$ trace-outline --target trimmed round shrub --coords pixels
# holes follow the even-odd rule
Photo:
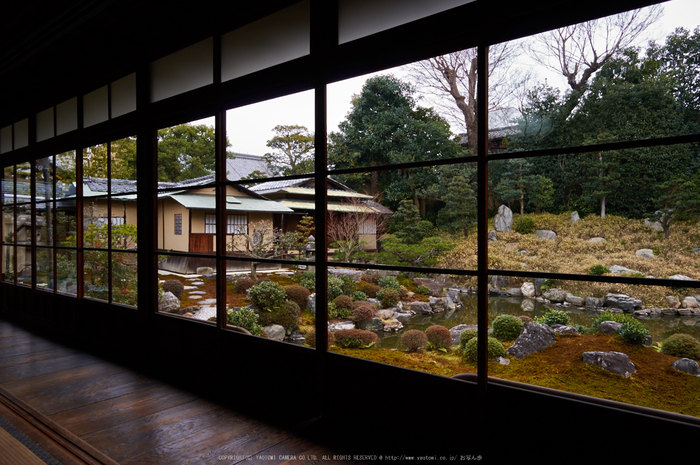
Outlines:
[[[467,343],[472,339],[473,339],[477,337],[478,333],[476,329],[468,329],[463,331],[460,335],[460,339],[459,348],[460,351],[464,351],[464,349]]]
[[[416,288],[416,294],[425,295],[430,295],[430,288],[424,285],[421,285]]]
[[[488,337],[488,359],[493,360],[499,357],[502,357],[506,355],[506,351],[502,343],[493,337]],[[478,338],[472,338],[465,344],[464,351],[464,356],[466,361],[473,363],[477,362],[478,342]]]
[[[306,271],[300,276],[299,281],[299,285],[306,287],[309,291],[314,292],[316,283],[315,280],[315,271]]]
[[[628,317],[622,322],[622,326],[618,329],[618,333],[626,343],[634,345],[644,345],[650,333],[644,324],[640,321],[629,315],[625,315]]]
[[[264,311],[269,310],[275,307],[279,307],[283,305],[287,298],[285,290],[282,286],[277,283],[270,281],[263,281],[251,287],[248,291],[248,297],[255,306]]]
[[[299,328],[299,318],[301,314],[301,310],[297,303],[292,301],[285,301],[282,305],[270,308],[270,310],[259,313],[258,323],[263,327],[275,324],[283,326],[285,330],[294,331]]]
[[[340,347],[345,348],[367,348],[378,345],[380,341],[379,337],[371,331],[358,329],[347,329],[343,330],[339,330],[335,332],[335,344]]]
[[[351,313],[351,310],[346,308],[338,307],[332,302],[328,302],[328,317],[330,320],[337,319],[344,319],[349,317]]]
[[[397,290],[390,288],[382,288],[377,292],[376,297],[381,303],[383,308],[387,308],[395,306],[399,301],[399,293]]]
[[[419,330],[407,330],[401,337],[400,343],[403,349],[408,352],[417,352],[421,351],[426,348],[428,343],[428,339],[427,335],[423,332]]]
[[[367,283],[376,284],[374,285],[378,284],[379,280],[381,276],[377,274],[373,273],[365,273],[361,275],[361,281],[363,281]]]
[[[372,320],[376,315],[376,307],[373,305],[361,305],[357,306],[354,306],[351,311],[351,317],[354,321],[359,322]]]
[[[401,287],[400,284],[396,278],[392,276],[382,276],[378,281],[378,285],[382,288],[390,288],[400,292]]]
[[[333,304],[337,307],[335,308],[351,310],[354,303],[351,297],[347,295],[340,295],[333,299]]]
[[[300,285],[291,285],[283,287],[285,291],[287,300],[294,301],[301,309],[306,308],[307,300],[311,293],[307,288]]]
[[[344,284],[341,278],[338,278],[330,276],[328,278],[328,285],[327,289],[328,295],[328,300],[333,301],[337,297],[344,294],[344,290],[343,288]]]
[[[360,291],[356,291],[352,293],[352,299],[355,301],[367,301],[369,297],[364,292]]]
[[[544,315],[543,320],[544,324],[551,326],[557,324],[564,325],[568,325],[570,322],[570,318],[569,314],[565,311],[559,310],[550,310]]]
[[[610,272],[610,270],[606,267],[602,265],[598,264],[594,265],[592,265],[589,269],[589,274],[594,275],[603,275]]]
[[[163,292],[170,292],[174,295],[179,299],[181,299],[184,293],[184,285],[178,280],[171,279],[163,282],[162,287]]]
[[[316,346],[316,333],[315,328],[312,328],[307,331],[305,335],[305,339],[304,343],[310,347],[315,348]],[[335,337],[333,332],[328,331],[328,348],[335,343]]]
[[[244,294],[255,284],[254,280],[248,277],[243,277],[245,278],[240,278],[234,281],[233,287],[234,293]]]
[[[513,229],[517,232],[521,234],[532,234],[536,228],[536,224],[535,219],[531,216],[517,216],[513,221]]]
[[[242,308],[237,311],[227,311],[227,324],[229,325],[241,327],[247,330],[252,334],[256,336],[261,336],[263,333],[263,327],[258,322],[259,315],[249,308]]]
[[[448,352],[451,348],[452,344],[452,336],[449,330],[445,326],[439,325],[434,325],[427,328],[425,332],[428,339],[429,344],[433,347],[437,349],[446,349]]]
[[[499,315],[494,320],[492,324],[493,332],[493,337],[501,341],[508,341],[515,340],[520,334],[524,326],[524,322],[516,316],[512,315]]]
[[[687,334],[677,333],[668,338],[662,343],[660,352],[669,355],[696,360],[700,360],[700,341]]]
[[[375,284],[364,282],[360,282],[357,287],[357,290],[364,293],[371,298],[375,298],[377,293],[381,288]]]

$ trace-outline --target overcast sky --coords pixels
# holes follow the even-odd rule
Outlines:
[[[228,139],[232,145],[229,150],[240,153],[262,155],[269,151],[265,143],[274,136],[272,129],[278,125],[302,125],[312,130],[314,122],[313,105],[313,91],[304,92],[231,110],[227,114]],[[661,42],[677,27],[683,27],[692,30],[700,24],[700,0],[673,0],[664,4],[664,13],[660,19],[648,32],[641,45],[645,45],[650,38]],[[371,75],[365,75],[330,85],[327,90],[328,100],[328,107],[327,111],[329,132],[337,130],[337,125],[344,119],[350,109],[351,96],[359,93],[364,82]],[[555,86],[565,86],[564,77],[552,73],[546,75],[549,84]],[[385,74],[392,73],[401,78],[401,70],[394,69],[375,74]],[[211,119],[201,121],[213,125]]]

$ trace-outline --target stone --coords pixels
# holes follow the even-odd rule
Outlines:
[[[477,325],[471,325],[461,324],[450,328],[450,333],[452,337],[452,344],[456,346],[459,345],[461,333],[469,329],[475,330],[478,328]]]
[[[531,282],[526,282],[521,285],[521,286],[520,290],[523,296],[528,297],[535,297],[536,293],[535,285]]]
[[[616,265],[614,265],[609,268],[610,272],[615,273],[613,274],[630,273],[639,273],[636,271],[622,266]]]
[[[650,219],[646,218],[644,221],[644,225],[652,229],[657,230],[663,230],[663,228],[662,224],[658,221],[651,221]]]
[[[192,291],[187,293],[191,296],[194,295],[206,295],[206,292],[204,291]]]
[[[263,327],[263,328],[269,339],[277,341],[283,341],[285,337],[286,333],[285,328],[280,325],[276,325],[272,325]]]
[[[377,311],[376,316],[381,319],[385,320],[387,319],[394,318],[395,312],[394,310],[388,309],[382,309]]]
[[[692,281],[692,278],[689,277],[684,275],[678,274],[677,274],[669,277],[669,279],[677,280]]]
[[[678,371],[690,374],[696,376],[700,376],[700,365],[695,361],[691,359],[687,358],[683,358],[673,362],[672,367]]]
[[[588,240],[589,243],[599,243],[606,242],[606,239],[602,237],[593,237]]]
[[[507,293],[511,296],[521,296],[523,295],[520,288],[509,288],[508,290],[507,288]]]
[[[534,230],[534,235],[540,239],[545,240],[554,240],[557,236],[555,232],[551,230]]]
[[[626,354],[618,352],[603,352],[589,351],[582,354],[583,362],[595,365],[610,372],[622,375],[622,376],[629,377],[632,373],[636,372],[636,367]]]
[[[452,310],[456,308],[455,304],[448,298],[440,298],[430,297],[430,306],[433,312],[438,313],[443,312],[447,310]]]
[[[494,217],[494,229],[498,232],[509,232],[512,226],[513,220],[513,214],[510,208],[505,205],[501,205],[498,210],[498,213]]]
[[[461,306],[462,304],[459,290],[451,289],[445,292],[445,297],[450,299],[456,306]]]
[[[169,312],[171,313],[179,311],[181,303],[180,300],[171,292],[165,291],[159,301],[158,310],[162,312]]]
[[[636,251],[636,256],[637,256],[644,259],[650,259],[654,257],[654,253],[652,249],[640,249]]]
[[[684,309],[687,309],[696,308],[700,307],[696,298],[691,296],[686,296],[683,300],[681,304]]]
[[[575,223],[579,221],[580,219],[580,217],[577,211],[573,211],[570,216],[570,221],[573,223]]]
[[[620,323],[612,321],[604,321],[600,323],[600,324],[597,330],[598,332],[606,334],[616,334],[619,329],[622,325]]]
[[[316,306],[316,295],[315,293],[308,295],[306,302],[306,309],[308,309],[311,313],[311,314],[315,316]]]
[[[561,325],[553,329],[558,335],[570,336],[574,336],[579,335],[578,331],[575,327],[566,325]]]
[[[200,275],[211,274],[215,272],[215,271],[213,268],[209,267],[199,267],[195,269],[195,274]]]
[[[566,299],[567,293],[561,289],[556,288],[552,288],[544,292],[543,297],[548,300],[555,303],[563,303]]]
[[[571,294],[567,294],[565,300],[567,302],[575,306],[581,307],[585,306],[585,299],[581,297],[575,296]]]
[[[356,270],[341,268],[329,268],[327,273],[331,276],[338,277],[349,276],[354,282],[358,282],[361,280],[361,276],[366,272],[363,270]]]
[[[493,231],[493,230],[489,232],[488,237],[488,242],[494,242],[498,241],[498,239],[496,231]]]
[[[216,273],[206,273],[208,274],[203,274],[202,277],[208,279],[212,279],[216,278]]]
[[[430,295],[434,296],[439,297],[443,295],[443,290],[444,290],[443,286],[434,279],[430,278],[414,278],[414,282],[416,286],[426,286],[430,291]]]
[[[609,307],[621,309],[623,312],[630,313],[634,311],[637,308],[642,306],[642,301],[628,296],[624,294],[614,294],[610,293],[605,296],[604,303],[604,307]]]
[[[673,308],[678,308],[681,306],[681,302],[679,300],[676,296],[666,296],[665,299],[666,305]]]
[[[490,288],[489,291],[489,295],[493,295],[508,296],[508,292],[504,290],[494,288]]]
[[[546,325],[532,322],[526,322],[521,333],[510,348],[508,348],[507,353],[521,359],[530,354],[540,351],[556,342],[556,334],[553,329]]]
[[[604,303],[604,299],[600,298],[592,297],[586,297],[585,300],[585,305],[586,307],[595,308],[603,307]]]
[[[491,279],[491,284],[493,288],[498,289],[502,289],[507,287],[509,282],[509,280],[507,276],[495,275],[493,275]]]
[[[693,248],[691,251],[691,253],[696,254],[696,253],[700,253],[700,248]]]
[[[498,357],[494,360],[499,364],[504,365],[509,365],[510,363],[510,362],[507,358],[503,357]]]
[[[404,309],[415,313],[416,314],[426,314],[433,313],[433,309],[430,303],[426,302],[422,302],[418,301],[419,302],[411,302],[404,305]]]
[[[398,320],[394,318],[393,318],[383,322],[383,331],[386,332],[397,332],[402,329],[403,329],[403,324]]]
[[[328,329],[332,332],[333,332],[344,329],[355,329],[355,325],[353,322],[345,321],[341,321],[343,322],[336,323],[328,326]]]
[[[385,326],[383,320],[377,317],[367,321],[358,322],[358,326],[360,329],[372,331],[383,331]]]
[[[541,287],[543,285],[547,282],[545,278],[535,278],[534,283],[536,292],[536,296],[540,296],[542,294]]]

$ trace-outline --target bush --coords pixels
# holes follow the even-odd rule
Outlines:
[[[307,300],[310,295],[310,291],[306,287],[299,285],[290,285],[284,287],[285,292],[287,300],[294,301],[301,309],[306,308]]]
[[[270,281],[263,281],[251,287],[248,292],[248,297],[255,306],[264,311],[268,311],[275,307],[281,307],[286,301],[287,296],[284,288],[277,283]]]
[[[416,288],[416,294],[425,295],[430,295],[430,290],[427,286],[423,285],[421,285]]]
[[[459,350],[463,352],[466,345],[470,340],[476,338],[478,334],[476,329],[467,329],[460,334],[460,337]]]
[[[566,311],[560,310],[550,310],[543,316],[543,323],[549,326],[552,326],[556,324],[563,325],[569,325],[570,321],[570,316]]]
[[[395,306],[399,301],[399,293],[397,290],[390,288],[382,288],[376,293],[376,297],[381,303],[383,308],[387,308]]]
[[[174,295],[179,299],[181,299],[184,293],[184,285],[178,280],[171,279],[165,281],[162,285],[163,292],[170,292]]]
[[[330,320],[335,319],[344,319],[349,317],[351,313],[351,310],[346,308],[340,308],[336,306],[333,302],[329,302],[328,307],[328,317]]]
[[[661,353],[678,357],[689,358],[695,360],[700,360],[700,341],[687,334],[680,333],[676,333],[664,341],[661,345]]]
[[[306,332],[305,337],[305,345],[314,348],[316,347],[316,339],[315,328],[311,328]],[[335,338],[334,334],[330,331],[328,331],[328,348],[335,343]]]
[[[362,292],[371,298],[375,298],[377,293],[381,289],[378,285],[362,281],[358,284],[357,289],[358,291]]]
[[[628,315],[624,315],[627,317],[618,330],[618,333],[626,343],[634,345],[644,345],[650,333],[644,324],[640,321]]]
[[[499,315],[494,320],[492,325],[493,329],[493,336],[501,341],[508,341],[515,340],[520,334],[524,326],[524,322],[516,316],[512,315]]]
[[[341,282],[340,285],[342,292],[342,294],[350,296],[354,292],[356,284],[352,278],[348,276],[342,276],[339,278]]]
[[[337,307],[335,308],[351,310],[353,307],[353,301],[351,297],[347,295],[340,295],[333,299],[333,304]]]
[[[488,359],[493,360],[499,357],[502,357],[506,355],[506,350],[499,340],[493,337],[488,337]],[[464,347],[464,356],[466,361],[473,363],[477,362],[478,342],[478,338],[475,337],[469,340]]]
[[[364,305],[354,306],[351,311],[351,317],[355,322],[367,321],[372,320],[376,315],[376,306],[369,304],[371,305]]]
[[[340,347],[345,348],[368,348],[379,344],[380,341],[378,336],[371,331],[358,329],[349,329],[345,330],[339,330],[335,332],[335,344]]]
[[[244,294],[255,284],[254,280],[248,277],[240,278],[234,281],[233,287],[234,293]]]
[[[595,264],[597,265],[592,265],[589,270],[589,274],[600,276],[598,275],[603,275],[610,272],[610,270],[604,266],[599,264]]]
[[[401,287],[400,284],[396,278],[392,276],[382,276],[378,281],[378,285],[382,288],[390,288],[400,292]]]
[[[428,339],[429,346],[438,350],[443,349],[449,351],[452,345],[452,336],[449,330],[445,326],[439,325],[434,325],[427,328],[425,332]]]
[[[513,220],[513,229],[517,232],[521,234],[532,234],[536,228],[536,224],[535,219],[531,216],[519,216]]]
[[[623,323],[629,319],[634,317],[623,313],[614,313],[610,311],[606,311],[596,316],[596,317],[591,324],[591,328],[594,333],[598,331],[598,328],[602,322],[607,321],[613,321],[619,323]]]
[[[328,300],[333,301],[337,297],[344,294],[344,284],[341,278],[329,276],[328,279],[328,285],[327,289],[328,295]]]
[[[365,273],[361,275],[361,281],[368,283],[374,284],[378,284],[379,280],[381,276],[375,273]]]
[[[408,352],[417,352],[422,351],[426,347],[428,343],[428,339],[426,334],[419,330],[407,330],[401,337],[400,343],[403,349]]]
[[[241,327],[247,330],[252,334],[256,336],[261,336],[263,333],[263,327],[258,322],[258,314],[247,308],[243,308],[237,311],[227,311],[227,324],[229,325]]]
[[[299,281],[299,285],[300,285],[306,288],[312,292],[315,290],[316,281],[315,283],[315,271],[306,271],[300,276]]]
[[[352,299],[355,301],[367,301],[369,297],[368,296],[368,295],[361,291],[356,291],[352,293]]]
[[[273,307],[268,311],[264,311],[258,314],[258,323],[262,326],[268,326],[273,324],[277,324],[283,326],[285,330],[292,331],[298,330],[299,326],[299,318],[301,314],[301,310],[297,303],[292,301],[286,301],[280,306]]]

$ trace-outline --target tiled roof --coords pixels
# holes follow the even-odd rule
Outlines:
[[[230,181],[236,181],[248,176],[255,171],[261,172],[268,176],[273,175],[269,171],[267,165],[262,157],[254,155],[234,153],[235,158],[226,160],[227,178]]]

